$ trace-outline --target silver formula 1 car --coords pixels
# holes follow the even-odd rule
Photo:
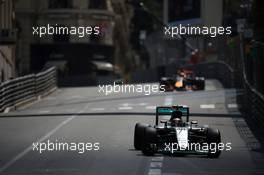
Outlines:
[[[206,155],[212,158],[217,158],[220,156],[221,152],[218,145],[221,143],[221,137],[219,129],[214,129],[207,126],[198,126],[197,121],[189,121],[189,108],[186,106],[174,106],[168,107],[156,107],[156,121],[154,126],[147,124],[138,123],[135,125],[134,138],[134,146],[136,150],[141,150],[144,155],[150,156],[156,153],[161,153],[184,154],[199,154]]]

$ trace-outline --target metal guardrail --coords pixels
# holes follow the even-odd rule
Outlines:
[[[243,39],[242,35],[233,39],[227,38],[220,38],[219,47],[220,45],[219,59],[223,60],[235,70],[234,81],[237,81],[239,83],[239,87],[244,89],[244,94],[243,99],[240,99],[242,106],[241,110],[243,111],[250,121],[254,122],[254,125],[263,128],[264,124],[264,93],[263,95],[264,90],[263,75],[262,75],[264,63],[263,58],[264,60],[264,44],[259,42],[249,43]],[[227,41],[231,42],[228,47]]]
[[[247,116],[250,116],[251,118],[257,126],[263,128],[264,124],[264,96],[260,93],[254,88],[249,84],[246,81],[245,86],[245,96],[244,107],[246,108]]]
[[[40,96],[44,95],[53,89],[57,87],[57,79],[56,68],[54,67],[42,72],[41,72],[37,74],[33,74],[21,77],[11,80],[5,82],[0,85],[0,112],[2,112],[7,108],[19,106],[21,104],[36,99]]]
[[[244,55],[244,51],[242,43],[241,45],[241,51],[243,70],[243,76],[245,91],[245,95],[244,106],[246,109],[247,115],[250,116],[256,125],[262,128],[264,125],[264,95],[257,90],[250,82],[248,73],[246,66],[246,59],[253,59],[251,58],[246,58],[248,57]],[[261,76],[261,70],[257,71],[260,75],[255,75],[258,82],[260,80],[259,77]],[[263,42],[256,46],[261,46],[262,49],[261,50],[257,49],[262,52],[262,57],[263,55]],[[260,58],[260,57],[256,59],[263,59],[264,57]],[[258,65],[256,66],[260,66],[262,65]],[[254,85],[258,85],[257,83]]]

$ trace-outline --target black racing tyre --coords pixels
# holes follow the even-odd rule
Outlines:
[[[198,90],[204,90],[205,88],[205,81],[203,80],[196,80],[197,91]]]
[[[204,90],[205,88],[205,82],[206,81],[202,80],[200,82],[200,90]]]
[[[144,139],[142,143],[142,149],[141,149],[143,154],[147,156],[153,156],[155,153],[156,149],[152,147],[157,143],[157,132],[156,128],[150,127],[146,127],[144,131]]]
[[[144,131],[146,127],[150,127],[149,126],[148,124],[136,123],[134,133],[134,147],[136,150],[140,150],[141,149],[141,145],[143,137]]]
[[[208,155],[209,158],[218,158],[220,155],[221,154],[221,150],[218,149],[218,144],[221,143],[221,135],[219,130],[218,129],[208,128],[207,131],[207,142],[209,146],[209,150]]]

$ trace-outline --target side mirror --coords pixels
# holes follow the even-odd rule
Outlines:
[[[160,123],[164,124],[164,127],[167,128],[167,126],[168,122],[165,120],[161,120]]]
[[[160,123],[164,124],[168,122],[165,120],[160,120]]]
[[[199,123],[196,121],[191,121],[191,125],[197,125]]]

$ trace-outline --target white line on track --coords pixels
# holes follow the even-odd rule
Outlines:
[[[238,105],[236,104],[228,104],[228,108],[238,108]]]
[[[147,103],[141,102],[143,103],[134,103],[136,104],[128,103],[123,103],[119,105],[125,107],[132,106],[145,106],[149,104]]]
[[[150,160],[154,161],[163,161],[164,159],[165,158],[161,156],[159,157],[155,157]]]
[[[43,111],[38,111],[39,115],[40,114],[50,113],[52,111],[48,110],[41,110]]]
[[[126,107],[132,105],[128,103],[124,103],[120,105]]]
[[[160,157],[155,157],[151,159],[150,165],[149,168],[148,175],[160,175],[162,174],[162,170],[160,169],[162,169],[164,157],[162,156],[158,156]]]
[[[144,108],[151,110],[157,109],[156,108],[156,106],[147,106]]]
[[[124,106],[122,107],[118,107],[119,110],[130,110],[134,108],[130,106]]]
[[[151,162],[150,165],[151,168],[162,168],[162,162]]]
[[[171,106],[173,101],[173,97],[171,96],[166,96],[165,99],[164,105],[167,106]]]
[[[158,157],[155,157],[151,159],[148,172],[148,175],[161,175],[162,173],[162,168],[164,157],[162,156]],[[171,96],[166,96],[165,98],[164,105],[167,106],[172,106],[173,102],[173,97]],[[150,106],[152,107],[157,108],[154,106]],[[146,108],[149,107],[148,105]]]
[[[201,107],[199,108],[206,109],[214,109],[215,108],[215,104],[203,104],[199,106]]]
[[[149,103],[139,103],[139,106],[145,106]]]
[[[149,175],[161,175],[161,169],[151,169],[153,168],[149,169],[148,174]]]
[[[18,154],[5,164],[0,168],[0,174],[2,173],[11,166],[24,156],[31,151],[32,151],[32,145],[30,145],[24,150]],[[72,120],[76,117],[77,117],[77,115],[73,115],[65,120],[59,124],[53,129],[45,135],[38,140],[32,143],[39,143],[44,141],[50,137],[55,133],[61,128]],[[77,113],[83,113],[88,106],[87,106],[82,110]]]
[[[91,108],[91,111],[104,111],[106,109],[104,108]]]

